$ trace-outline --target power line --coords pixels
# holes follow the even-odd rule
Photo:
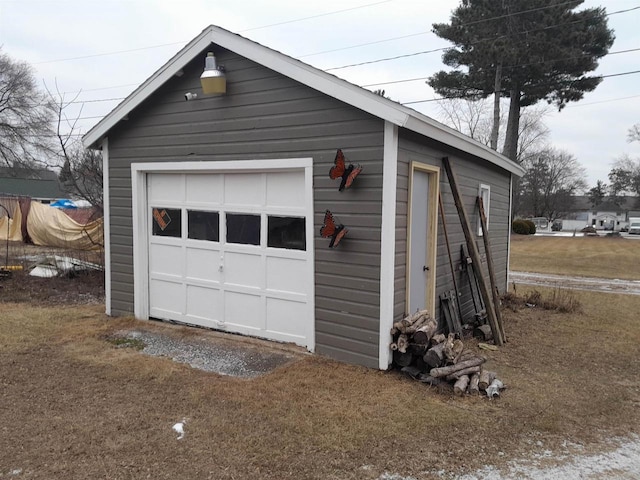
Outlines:
[[[573,108],[586,106],[600,104],[629,99],[636,98],[640,97],[640,95],[633,95],[631,96],[620,97],[599,101],[579,104],[566,106],[565,108]]]
[[[337,67],[332,67],[324,70],[327,71],[339,70],[343,69],[395,60],[405,58],[452,49],[454,46],[450,46],[431,50],[421,51],[409,54],[405,54],[396,56],[383,58],[362,62],[344,65]],[[504,38],[511,36],[521,35],[535,32],[564,26],[585,21],[590,19],[582,19],[573,21],[562,23],[514,33],[513,35],[507,35],[479,40],[474,43],[469,44],[469,46],[474,46],[489,41],[494,41],[500,38]],[[605,14],[604,16],[611,16],[617,14],[626,13],[640,9],[640,6],[617,11]],[[481,21],[487,21],[491,19],[484,19]]]
[[[78,60],[92,58],[115,55],[124,53],[128,53],[164,47],[169,46],[181,45],[186,42],[173,42],[169,43],[163,44],[137,48],[133,49],[124,50],[93,54],[81,56],[65,58],[53,60],[38,62],[34,63],[34,65],[37,65],[53,63],[68,61]]]
[[[129,53],[177,45],[184,45],[188,41],[180,41],[130,49],[79,56],[45,61],[33,63],[33,65],[37,65],[60,62],[78,60]],[[377,5],[394,1],[395,0],[384,0],[355,7],[348,8],[311,16],[299,18],[272,24],[241,30],[241,33],[288,24],[311,19],[337,14]]]
[[[306,17],[276,23],[248,29],[246,29],[239,32],[242,33],[277,26],[293,23],[306,20],[318,18],[322,17],[346,12],[368,7],[390,2],[395,0],[383,0],[380,1],[355,7],[348,8],[344,9]]]
[[[409,105],[413,104],[434,102],[439,101],[445,99],[459,99],[464,98],[459,96],[447,96],[449,97],[444,97],[429,99],[407,102],[402,102],[401,105]],[[630,75],[635,74],[639,74],[640,70],[636,70],[634,71],[630,71],[617,73],[613,74],[601,75],[594,76],[588,78],[609,78]],[[569,81],[566,83],[571,83],[574,81]]]
[[[574,59],[581,58],[590,55],[586,54],[584,55],[569,57],[561,57],[554,59],[545,60],[538,62],[534,62],[523,64],[507,66],[502,68],[515,68],[537,64],[550,63],[558,61]],[[431,77],[416,77],[414,78],[404,79],[386,82],[381,82],[370,84],[361,85],[362,88],[370,87],[387,85],[401,83],[405,83],[415,81],[426,80]],[[640,48],[634,48],[625,50],[609,52],[602,57],[606,56],[633,52],[640,51]]]

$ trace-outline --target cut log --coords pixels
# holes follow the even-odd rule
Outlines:
[[[427,310],[423,310],[415,313],[406,317],[398,322],[393,323],[391,331],[391,335],[394,336],[399,333],[405,334],[408,333],[412,333],[416,329],[411,330],[412,326],[417,324],[416,328],[424,323],[425,319],[429,314]]]
[[[410,325],[404,330],[408,334],[413,334],[420,328],[428,323],[431,319],[429,313],[425,310],[417,312],[410,320]]]
[[[417,379],[422,383],[430,384],[431,386],[435,386],[439,385],[444,382],[443,381],[442,379],[433,377],[425,374],[420,374]]]
[[[425,345],[418,344],[414,343],[410,343],[407,349],[407,351],[415,355],[420,357],[424,356],[424,355],[428,349],[429,348]]]
[[[396,342],[397,346],[397,350],[401,352],[401,353],[405,353],[407,352],[407,348],[409,344],[407,335],[403,334],[401,334]]]
[[[459,371],[453,373],[449,375],[447,375],[446,380],[449,381],[453,381],[465,375],[469,376],[480,372],[481,368],[480,366],[472,366]]]
[[[420,374],[422,373],[417,367],[413,366],[409,365],[411,366],[402,367],[401,369],[401,373],[402,372],[414,379],[417,379]]]
[[[431,368],[436,368],[442,366],[444,362],[444,356],[443,351],[444,347],[444,343],[440,343],[431,348],[427,351],[423,357],[424,362]]]
[[[414,355],[414,359],[415,359],[414,363],[416,367],[420,369],[422,373],[428,373],[431,367],[427,365],[423,358],[423,356],[418,356]]]
[[[429,374],[434,377],[445,377],[458,371],[465,369],[469,367],[478,366],[485,362],[485,358],[481,357],[476,357],[476,358],[457,363],[458,364],[438,368],[434,368],[430,370]]]
[[[412,364],[413,358],[413,354],[407,352],[403,353],[398,350],[393,351],[393,360],[395,364],[401,367],[406,367]]]
[[[467,375],[463,375],[455,382],[454,387],[454,394],[458,396],[461,396],[465,394],[469,383],[469,376]]]
[[[413,335],[412,341],[418,344],[427,345],[435,333],[437,329],[437,323],[435,320],[430,318],[427,322],[418,328]]]
[[[462,341],[458,339],[454,339],[454,335],[449,333],[449,336],[445,342],[444,352],[445,358],[453,363],[456,363],[457,359],[460,355],[464,349],[464,345]]]
[[[481,391],[485,391],[487,388],[493,381],[496,377],[496,373],[491,371],[483,370],[480,375],[479,382],[478,386]]]
[[[469,393],[473,395],[479,395],[479,389],[478,385],[480,376],[479,373],[475,373],[470,377],[470,381],[468,389],[469,389]]]
[[[481,325],[475,328],[473,332],[474,337],[482,340],[487,341],[493,339],[493,336],[490,325],[484,324],[486,325]]]
[[[392,351],[396,351],[398,348],[397,343],[393,342],[390,344],[390,348]]]
[[[446,336],[443,334],[436,334],[438,335],[434,335],[431,339],[431,344],[434,345],[440,344],[444,342],[446,340]]]

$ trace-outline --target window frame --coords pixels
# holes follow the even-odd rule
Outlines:
[[[489,231],[490,219],[490,205],[491,189],[490,185],[480,183],[478,189],[478,197],[482,198],[486,219],[486,223],[487,231]],[[479,208],[477,210],[477,236],[483,236],[483,232],[480,213]]]

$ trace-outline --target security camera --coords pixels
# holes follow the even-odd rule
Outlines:
[[[188,101],[192,100],[197,98],[197,94],[195,93],[188,92],[183,96],[185,96],[185,100]]]

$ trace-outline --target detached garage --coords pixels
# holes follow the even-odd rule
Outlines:
[[[438,295],[452,288],[453,276],[439,227],[438,198],[442,197],[451,247],[457,251],[464,240],[446,178],[441,175],[442,157],[447,156],[456,169],[468,211],[475,212],[475,197],[482,195],[489,215],[494,264],[501,289],[507,286],[511,179],[524,171],[505,157],[417,112],[221,28],[209,26],[84,136],[85,147],[102,149],[104,167],[106,306],[107,314],[161,319],[297,344],[344,361],[384,369],[390,365],[390,325],[407,313],[426,308],[438,319]],[[362,171],[349,177],[350,187],[339,190],[340,180],[329,176],[339,150],[345,153],[347,165],[361,165]],[[334,246],[318,233],[327,222],[329,210],[343,236]],[[470,312],[471,292],[462,292],[462,302]]]

